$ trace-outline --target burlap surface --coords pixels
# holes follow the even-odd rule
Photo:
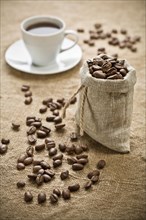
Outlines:
[[[40,219],[47,220],[92,220],[140,220],[145,219],[146,215],[145,209],[146,205],[145,196],[145,162],[143,158],[145,150],[144,142],[145,138],[144,129],[145,126],[144,113],[145,100],[144,95],[144,78],[145,58],[144,54],[145,50],[144,44],[145,38],[144,25],[145,10],[144,1],[43,1],[10,1],[1,1],[1,96],[1,137],[6,138],[10,138],[11,142],[7,154],[0,157],[1,165],[0,217],[1,220],[36,220]],[[21,37],[19,27],[20,22],[25,18],[36,14],[50,14],[59,16],[67,22],[67,28],[75,29],[83,26],[86,30],[91,29],[95,22],[102,22],[106,30],[110,30],[112,26],[116,28],[124,27],[129,30],[129,34],[138,34],[143,38],[139,44],[137,53],[133,53],[126,49],[122,50],[108,46],[107,41],[98,41],[95,47],[90,48],[86,45],[83,45],[82,40],[88,36],[88,31],[84,34],[80,35],[80,44],[84,50],[83,59],[96,55],[96,48],[100,46],[107,46],[107,52],[110,53],[118,52],[121,58],[126,58],[129,62],[137,71],[137,83],[135,87],[134,102],[134,108],[131,132],[131,151],[128,155],[119,154],[105,148],[92,140],[87,135],[82,140],[90,146],[89,155],[89,163],[84,170],[76,173],[70,170],[72,175],[68,181],[61,181],[56,173],[56,179],[50,183],[37,188],[27,181],[27,175],[31,170],[31,165],[21,172],[16,169],[16,161],[19,155],[25,151],[27,145],[25,132],[26,132],[25,120],[26,116],[34,114],[39,117],[38,109],[41,104],[42,99],[50,96],[54,98],[62,97],[69,98],[79,86],[79,69],[83,62],[73,69],[64,73],[52,76],[36,76],[22,73],[11,68],[5,63],[4,56],[6,48]],[[100,183],[96,185],[88,192],[81,188],[79,192],[73,193],[71,200],[67,201],[60,199],[57,205],[52,206],[48,200],[50,194],[55,186],[61,189],[66,188],[70,182],[80,182],[82,187],[85,181],[84,177],[88,171],[95,167],[96,163],[100,159],[106,159],[107,165],[101,174]],[[75,130],[74,116],[76,104],[67,110],[66,127],[64,134],[60,133],[56,135],[53,131],[51,137],[58,143],[68,140],[69,133]],[[33,103],[28,106],[23,105],[24,97],[20,89],[22,84],[30,84],[33,95]],[[31,190],[34,196],[34,200],[32,204],[26,204],[23,200],[23,195],[26,190]],[[37,205],[37,192],[46,191],[47,197],[47,202],[43,205]],[[12,120],[21,124],[21,128],[19,132],[15,132],[11,130],[11,124]],[[25,189],[19,190],[16,186],[17,181],[23,178],[27,183]],[[57,169],[57,173],[69,166],[64,161],[63,166]],[[47,158],[45,153],[38,153],[37,156]],[[42,116],[44,120],[47,114]]]

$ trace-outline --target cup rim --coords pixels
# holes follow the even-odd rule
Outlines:
[[[27,18],[22,21],[20,25],[21,29],[21,31],[30,36],[37,37],[43,37],[54,36],[60,34],[65,28],[65,22],[63,20],[56,16],[48,15],[50,16],[46,15],[38,15],[36,16],[32,16]],[[43,35],[31,33],[25,30],[24,25],[25,23],[31,20],[36,19],[38,18],[50,18],[56,20],[57,20],[62,23],[62,27],[55,33],[45,34],[41,34]]]

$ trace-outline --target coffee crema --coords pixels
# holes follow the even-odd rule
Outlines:
[[[59,26],[53,23],[47,22],[38,22],[40,23],[36,23],[31,25],[26,28],[26,32],[27,31],[33,34],[42,35],[52,34],[58,32],[58,31],[60,28]]]

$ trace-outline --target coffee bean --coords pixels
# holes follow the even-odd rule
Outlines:
[[[51,177],[55,176],[55,172],[51,170],[45,170],[45,174],[49,175]]]
[[[48,136],[51,131],[51,129],[45,126],[41,126],[39,130],[44,131]]]
[[[57,131],[63,129],[65,126],[65,124],[56,124],[55,127]]]
[[[25,165],[22,163],[17,163],[17,169],[19,170],[21,170],[25,169]]]
[[[112,32],[113,33],[118,33],[117,29],[113,29]]]
[[[26,154],[31,157],[33,156],[34,152],[34,148],[32,146],[28,146],[28,148],[26,150]]]
[[[35,148],[36,151],[40,151],[45,149],[45,144],[38,144],[40,145],[36,145]]]
[[[54,100],[51,98],[47,98],[43,100],[42,103],[42,104],[46,105]]]
[[[39,121],[35,121],[31,123],[31,125],[37,128],[40,128],[42,125],[43,124]]]
[[[86,44],[90,43],[89,42],[89,40],[86,39],[82,41],[85,43]]]
[[[47,111],[47,107],[45,106],[44,106],[40,108],[39,111],[41,113],[45,113]]]
[[[19,188],[23,188],[25,186],[25,182],[21,180],[17,182],[17,187]]]
[[[76,157],[78,160],[82,158],[86,158],[87,160],[88,156],[89,155],[83,154],[81,155],[77,155]]]
[[[23,163],[25,158],[29,157],[28,156],[27,154],[24,154],[20,155],[20,156],[17,161],[19,163]]]
[[[59,153],[61,154],[57,154],[57,155],[53,157],[53,160],[59,160],[57,159],[62,160],[63,156],[63,154]]]
[[[2,144],[8,145],[10,142],[10,141],[11,140],[2,138],[1,141]]]
[[[51,179],[51,177],[49,175],[45,174],[43,174],[44,180],[45,183],[49,182]]]
[[[70,140],[73,141],[77,141],[78,140],[78,136],[76,132],[72,132],[70,135]]]
[[[78,27],[77,32],[82,33],[84,32],[84,29],[83,28],[79,28]]]
[[[56,145],[54,141],[52,141],[46,144],[46,146],[47,150],[51,150],[50,149],[55,147]]]
[[[87,162],[88,164],[88,159],[84,158],[82,158],[78,160],[77,163],[85,165]]]
[[[37,140],[36,139],[33,135],[28,135],[28,143],[31,144],[35,144]]]
[[[72,166],[72,168],[74,171],[78,171],[83,169],[85,167],[83,165],[78,163],[74,163]]]
[[[78,184],[75,184],[68,186],[68,190],[69,188],[70,192],[74,192],[79,190],[80,189],[80,185]]]
[[[33,168],[33,173],[38,173],[39,170],[42,169],[41,165],[35,165]]]
[[[126,69],[120,69],[120,71],[119,71],[122,76],[124,77],[128,74],[127,73]]]
[[[84,151],[83,150],[80,146],[75,146],[75,150],[74,148],[76,154],[80,154]]]
[[[30,89],[30,86],[28,85],[23,85],[22,84],[21,91],[26,92]]]
[[[41,130],[39,130],[35,133],[37,133],[37,137],[40,138],[46,138],[47,137],[47,133]]]
[[[123,35],[127,34],[127,30],[125,29],[121,29],[120,33],[121,31],[121,35],[122,33]]]
[[[75,104],[77,100],[77,98],[75,97],[73,97],[70,102],[70,104]]]
[[[32,92],[30,91],[25,92],[25,95],[23,96],[28,97],[32,96]]]
[[[91,75],[96,78],[105,79],[106,78],[106,74],[101,71],[96,71]]]
[[[58,160],[54,160],[53,163],[53,167],[55,168],[61,165],[62,165],[62,160],[56,159]]]
[[[20,124],[12,123],[12,128],[13,130],[18,131],[20,127]]]
[[[71,165],[78,162],[77,161],[75,158],[71,157],[66,159],[68,160],[67,161],[69,165]]]
[[[36,131],[36,127],[32,126],[28,129],[27,134],[30,135],[31,135],[35,133]]]
[[[110,76],[106,78],[112,80],[119,79],[123,79],[123,77],[120,73],[116,73],[118,74],[115,74],[111,76]]]
[[[99,176],[95,175],[96,176],[92,176],[91,180],[93,184],[99,181]]]
[[[50,202],[53,204],[57,202],[58,202],[58,196],[57,195],[53,193],[53,194],[50,195]]]
[[[64,180],[68,178],[69,176],[69,171],[67,170],[62,172],[61,172],[60,176],[61,180]]]
[[[26,176],[30,179],[28,180],[35,181],[37,177],[37,174],[29,174]]]
[[[137,50],[137,48],[135,47],[131,47],[131,51],[134,52],[138,51]]]
[[[62,122],[62,118],[60,116],[56,116],[54,119],[55,124],[61,123]]]
[[[26,121],[26,125],[29,126],[31,126],[32,123],[36,121],[34,119],[30,119]]]
[[[94,176],[99,176],[100,174],[101,173],[97,170],[94,170],[90,172],[87,174],[88,179],[89,178],[90,179]]]
[[[97,168],[99,169],[103,169],[104,168],[106,164],[105,160],[100,160],[97,164]]]
[[[54,189],[53,192],[53,194],[56,194],[59,198],[61,195],[61,191],[58,189]]]
[[[48,138],[46,138],[45,141],[46,144],[52,142],[54,142],[52,139]]]
[[[49,164],[47,162],[43,161],[40,163],[40,164],[43,169],[50,169],[51,168]]]
[[[92,183],[91,181],[87,181],[84,186],[85,190],[88,190],[90,187],[91,189]]]
[[[53,102],[56,104],[57,108],[57,109],[61,109],[62,108],[62,104],[61,104],[57,102]],[[54,109],[54,111],[55,111],[55,110]]]
[[[100,27],[103,26],[99,23],[97,23],[94,25],[96,29],[102,28]]]
[[[48,116],[47,118],[46,116],[46,121],[49,122],[54,122],[55,116]]]
[[[107,77],[117,74],[117,69],[114,67],[113,67],[109,69],[107,73],[106,71],[106,77]]]
[[[53,113],[53,115],[58,116],[59,116],[59,111],[58,110],[54,110]]]
[[[8,149],[7,145],[3,144],[0,143],[0,154],[5,154],[6,153]]]
[[[45,202],[46,200],[46,194],[42,192],[38,194],[38,203],[40,204]]]
[[[112,57],[118,58],[118,54],[116,53],[111,55],[113,56]]]
[[[103,59],[98,57],[99,58],[93,58],[93,65],[95,65],[102,66],[104,62],[104,60]]]
[[[88,151],[89,150],[87,145],[83,144],[85,145],[80,145],[80,146],[83,150],[84,151]]]
[[[55,148],[51,148],[49,151],[49,156],[53,156],[57,154],[57,149]]]
[[[40,165],[43,160],[41,159],[34,159],[33,162],[34,167],[36,165]]]
[[[28,192],[25,192],[24,196],[24,200],[27,202],[31,202],[33,200],[33,196],[31,192],[30,191],[26,191]]]
[[[102,71],[106,73],[106,72],[110,71],[108,70],[111,69],[112,65],[111,62],[106,61],[103,65],[102,67]]]
[[[92,67],[89,67],[93,69],[91,70],[93,71],[92,74],[94,71],[102,70],[102,68],[101,67],[97,65],[93,65]],[[90,70],[91,69],[89,69],[89,70]],[[91,71],[90,72],[91,74]]]
[[[33,161],[33,157],[26,157],[28,158],[24,159],[24,164],[26,165],[30,165]]]
[[[38,174],[39,174],[43,175],[44,173],[44,169],[40,169],[38,172]]]
[[[63,199],[68,200],[66,199],[70,199],[71,195],[70,196],[70,191],[67,189],[62,191],[62,195]]]
[[[27,97],[24,102],[26,105],[27,105],[31,104],[32,100],[32,97]]]
[[[106,37],[109,38],[111,37],[111,33],[109,31],[107,34],[106,32]]]
[[[73,145],[66,147],[66,152],[70,155],[74,154],[75,150],[75,145],[71,144]]]
[[[40,174],[38,174],[36,180],[37,185],[39,186],[43,184],[44,180],[44,176]]]
[[[61,99],[57,99],[57,102],[61,104],[62,104],[66,101],[65,100],[64,98],[59,98]]]
[[[90,46],[94,46],[96,44],[91,40],[89,41],[88,42],[89,47]]]
[[[66,145],[64,144],[59,144],[59,149],[61,152],[65,152],[66,148]]]

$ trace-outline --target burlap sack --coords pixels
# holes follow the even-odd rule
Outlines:
[[[134,85],[136,82],[136,72],[134,68],[129,65],[127,61],[125,61],[126,66],[129,71],[125,78],[122,80],[111,80],[99,79],[92,77],[89,72],[87,62],[83,65],[80,71],[82,88],[80,92],[78,106],[76,114],[76,121],[80,128],[82,133],[84,131],[95,140],[107,147],[116,151],[126,153],[130,151],[130,128],[132,116],[133,104],[133,99]]]

